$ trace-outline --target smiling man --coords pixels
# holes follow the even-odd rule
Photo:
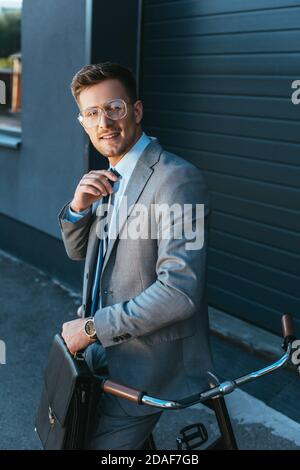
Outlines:
[[[214,371],[210,351],[206,291],[206,266],[209,207],[208,193],[200,170],[182,158],[163,149],[157,138],[148,135],[142,130],[143,104],[136,94],[136,83],[132,72],[118,64],[106,63],[84,66],[73,78],[71,89],[80,110],[78,119],[101,158],[107,158],[107,170],[90,171],[80,179],[72,199],[60,210],[59,219],[63,240],[68,256],[74,260],[85,260],[82,304],[79,310],[80,318],[63,324],[62,335],[71,353],[84,350],[87,363],[95,374],[105,367],[111,380],[141,390],[159,398],[180,399],[200,391],[208,382],[207,371]],[[147,405],[137,405],[123,398],[102,393],[90,443],[90,449],[140,449],[158,421],[162,411]],[[180,236],[162,236],[166,227],[174,229],[176,218],[163,216],[156,208],[165,204],[168,208],[200,205],[204,208],[201,219],[194,210],[191,217],[193,226],[200,224],[204,234],[204,242],[195,249],[188,249],[190,238],[184,230]],[[133,208],[139,204],[144,208],[144,237],[123,236],[126,226],[133,218]],[[126,199],[125,221],[119,223],[115,236],[110,236],[112,221],[116,220]],[[106,237],[99,237],[98,227],[103,218],[106,222]],[[111,216],[100,210],[109,207]]]

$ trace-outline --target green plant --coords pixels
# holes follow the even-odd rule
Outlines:
[[[7,69],[12,67],[12,61],[8,58],[0,58],[0,68],[3,69]]]
[[[0,15],[0,57],[8,57],[9,55],[20,51],[21,47],[21,11],[19,12],[8,13]]]

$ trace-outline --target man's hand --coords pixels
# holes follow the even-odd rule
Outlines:
[[[92,339],[87,336],[84,331],[84,327],[85,319],[78,319],[68,322],[64,323],[62,329],[62,336],[69,350],[73,355],[77,352],[86,348],[90,344],[97,341],[97,339]]]
[[[80,212],[86,209],[92,205],[95,201],[102,198],[102,197],[113,193],[113,188],[109,181],[110,179],[114,182],[118,180],[118,178],[113,172],[106,170],[93,170],[83,176],[78,185],[75,191],[74,196],[72,200],[70,205],[72,210],[76,212]]]

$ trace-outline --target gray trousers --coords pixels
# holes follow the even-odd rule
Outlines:
[[[88,449],[99,450],[135,450],[142,449],[146,439],[153,430],[163,412],[161,411],[145,416],[130,416],[123,411],[114,395],[104,393],[100,401],[97,411]]]
[[[91,435],[88,448],[95,450],[136,450],[141,449],[146,439],[150,435],[158,421],[163,411],[161,410],[156,411],[152,414],[144,416],[132,416],[125,412],[114,395],[103,392],[100,399],[95,415],[95,418],[91,428]],[[87,363],[92,372],[96,374],[107,365],[105,352],[105,348],[97,342],[89,346],[85,351],[84,355]]]

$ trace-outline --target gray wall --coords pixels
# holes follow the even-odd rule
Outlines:
[[[77,120],[78,109],[69,88],[73,75],[85,64],[108,60],[120,62],[138,75],[138,23],[141,0],[52,0],[47,2],[39,0],[24,0],[22,20],[23,92],[22,125],[22,144],[20,150],[10,150],[0,146],[0,248],[38,267],[73,287],[81,288],[83,263],[69,260],[62,244],[57,215],[63,204],[72,198],[75,188],[81,176],[92,168],[107,168],[107,160],[94,150]],[[43,113],[46,117],[37,116],[38,112]],[[112,29],[111,18],[115,18]]]
[[[56,216],[62,205],[71,198],[78,180],[88,167],[88,159],[85,153],[85,137],[80,125],[76,121],[77,107],[69,90],[69,84],[75,72],[87,62],[86,25],[86,15],[87,9],[86,0],[58,0],[46,2],[39,0],[24,0],[22,16],[23,94],[22,117],[22,147],[18,150],[10,150],[0,147],[0,212],[49,234],[61,238]]]

